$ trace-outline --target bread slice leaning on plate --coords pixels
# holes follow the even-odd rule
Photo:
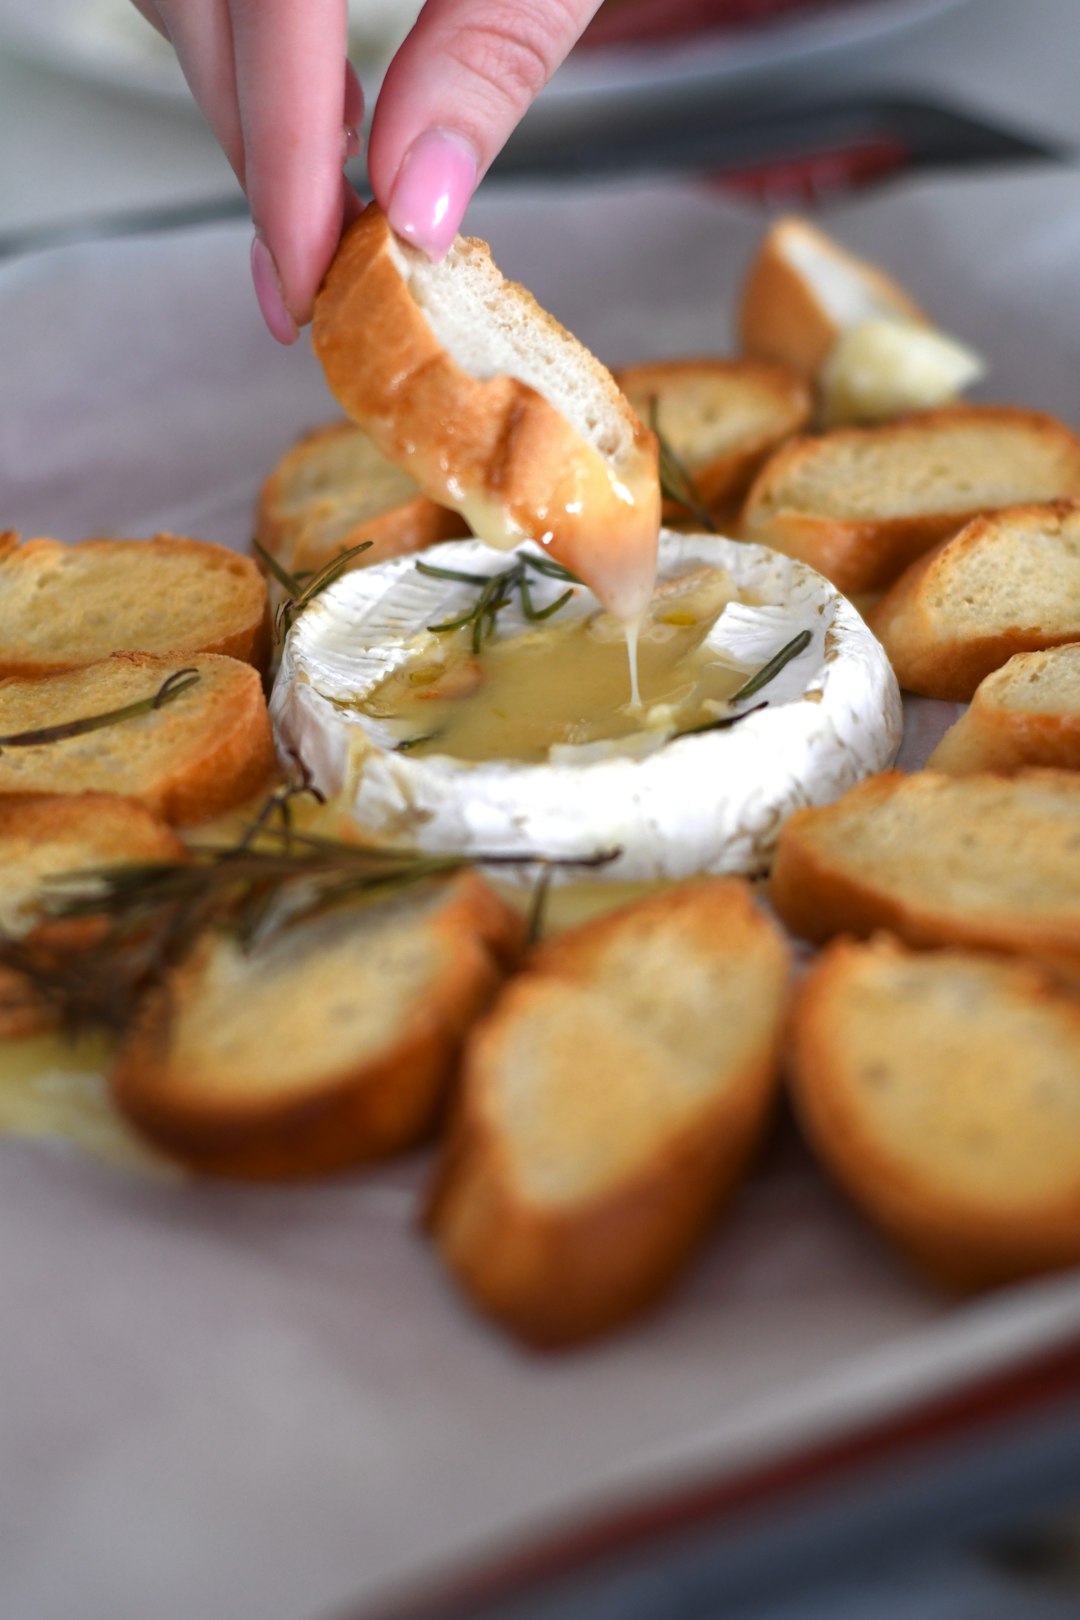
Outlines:
[[[437,1121],[466,1029],[490,1000],[520,945],[523,922],[477,874],[466,873],[365,903],[352,902],[293,921],[245,947],[232,932],[207,933],[186,961],[152,993],[110,1079],[113,1098],[128,1120],[160,1150],[206,1173],[252,1180],[311,1175],[383,1158],[423,1139]]]
[[[1080,1262],[1080,1002],[1028,963],[1009,962],[957,950],[915,954],[882,936],[865,945],[839,941],[816,960],[798,989],[792,1021],[790,1056],[795,1108],[812,1146],[860,1207],[924,1270],[943,1284],[964,1290],[997,1284]]]
[[[796,933],[818,943],[844,933],[864,938],[884,928],[916,947],[959,945],[1033,956],[1071,981],[1080,981],[1080,774],[1053,770],[1024,770],[1013,776],[982,774],[959,776],[924,770],[909,776],[893,770],[868,778],[830,806],[797,810],[781,828],[770,886],[771,899],[782,920]]]
[[[640,1311],[669,1288],[744,1172],[769,1116],[777,1085],[780,1034],[787,994],[788,950],[742,880],[717,878],[675,888],[562,936],[540,950],[469,1041],[455,1115],[430,1205],[429,1228],[449,1269],[476,1305],[525,1341],[538,1346],[566,1344],[599,1335]]]
[[[902,687],[923,695],[961,702],[971,698],[981,680],[1016,654],[1080,640],[1080,501],[1019,506],[974,520],[949,540],[906,570],[868,615],[868,623],[885,646]]]
[[[12,534],[0,537],[0,675],[46,675],[85,666],[119,652],[141,652],[176,658],[201,653],[221,654],[264,668],[269,658],[271,639],[266,587],[254,563],[223,546],[168,534],[149,540],[97,539],[70,546],[47,538],[19,543]]]
[[[458,237],[439,265],[397,239],[374,203],[346,232],[314,305],[313,344],[333,394],[386,458],[407,472],[430,498],[461,513],[479,538],[504,549],[530,538],[594,589],[604,605],[625,619],[642,611],[651,589],[661,514],[656,439],[638,420],[605,368],[519,286],[503,279],[484,242]]]
[[[981,682],[961,719],[944,735],[928,761],[928,768],[959,774],[975,771],[1012,771],[1029,766],[1050,766],[1080,771],[1080,642],[1045,651],[1018,654]]]
[[[845,592],[870,592],[888,587],[913,560],[982,513],[1024,503],[1053,501],[1080,495],[1080,438],[1057,420],[1036,412],[1000,407],[966,405],[916,413],[882,427],[842,429],[789,443],[767,462],[748,494],[740,520],[741,537],[771,546],[813,566]]]

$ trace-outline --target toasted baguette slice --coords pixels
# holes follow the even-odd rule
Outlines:
[[[614,377],[642,421],[651,425],[655,409],[659,430],[691,477],[706,506],[716,515],[721,515],[742,496],[762,463],[781,443],[806,425],[810,412],[810,390],[801,378],[785,368],[749,361],[704,358],[662,361],[623,368]]]
[[[970,699],[981,680],[1015,654],[1080,640],[1080,501],[1018,507],[972,522],[934,551],[911,565],[869,614],[869,623],[884,644],[902,686],[924,695],[957,701]]]
[[[567,933],[539,952],[527,972],[513,982],[469,1043],[457,1111],[429,1211],[430,1228],[448,1266],[478,1306],[531,1344],[561,1345],[600,1334],[641,1310],[669,1287],[742,1172],[762,1133],[774,1094],[788,969],[787,948],[742,881],[728,879],[683,886]]]
[[[764,236],[744,281],[737,317],[738,343],[747,354],[787,366],[808,377],[815,377],[841,333],[870,320],[889,319],[926,324],[926,317],[904,289],[875,265],[848,252],[825,233],[801,218],[788,216],[777,219]]]
[[[933,1277],[955,1288],[983,1287],[1080,1262],[1080,1003],[1031,966],[958,951],[911,953],[882,937],[867,945],[837,943],[816,962],[801,985],[792,1022],[791,1061],[795,1105],[807,1135],[821,1157],[869,1216]]]
[[[180,860],[186,855],[185,847],[168,826],[135,801],[103,792],[58,797],[29,794],[0,795],[0,937],[15,941],[31,933],[42,944],[61,925],[42,920],[45,898],[72,891],[67,885],[61,890],[48,880],[121,862],[146,859]],[[0,966],[0,1039],[28,1035],[52,1027],[51,1010],[23,974]]]
[[[162,1150],[207,1173],[248,1179],[311,1175],[379,1158],[411,1146],[430,1131],[440,1111],[463,1034],[494,993],[502,973],[520,945],[522,920],[474,873],[369,903],[348,905],[296,922],[245,951],[231,934],[209,935],[150,1001],[120,1056],[111,1082],[114,1099],[128,1119]]]
[[[80,670],[30,679],[11,677],[0,681],[0,794],[114,792],[136,799],[172,825],[185,825],[205,820],[249,799],[270,776],[275,760],[270,722],[259,676],[253,668],[234,659],[207,654],[181,659],[134,653],[116,655]],[[14,736],[97,716],[152,698],[181,666],[197,672],[200,680],[162,708],[79,735],[23,747],[4,743]]]
[[[220,653],[264,668],[271,648],[266,586],[252,561],[216,544],[162,534],[151,541],[99,539],[72,546],[41,538],[0,551],[0,675],[40,675],[85,666],[117,652],[147,652],[175,658],[202,652]]]
[[[406,469],[430,498],[461,513],[479,538],[503,548],[531,537],[594,589],[604,605],[625,619],[643,611],[653,584],[660,511],[656,439],[638,420],[604,367],[541,308],[524,289],[503,279],[483,242],[459,238],[437,266],[397,239],[374,203],[347,231],[316,301],[312,341],[334,395],[390,461]]]
[[[256,540],[292,574],[318,572],[342,552],[367,541],[372,546],[349,565],[358,568],[468,533],[462,517],[423,496],[415,482],[381,456],[365,433],[350,422],[334,422],[307,433],[279,461],[261,488],[256,515]]]
[[[986,677],[976,690],[971,703],[959,721],[945,733],[928,762],[930,768],[958,774],[982,771],[1014,771],[1026,766],[1048,766],[1080,771],[1080,643],[1040,652],[1017,654],[997,671]]]
[[[745,538],[758,541],[809,563],[846,592],[874,591],[890,585],[914,559],[982,513],[1027,502],[1050,502],[1080,494],[1080,438],[1056,420],[1034,412],[986,406],[960,406],[912,415],[884,427],[844,429],[787,444],[765,466],[749,492],[739,528]]]
[[[772,900],[781,918],[798,934],[817,942],[845,932],[864,937],[885,927],[915,947],[958,944],[1033,955],[1072,979],[1080,975],[1080,777],[1065,771],[1028,770],[1014,776],[884,772],[861,783],[829,807],[799,810],[781,827],[771,885]]]

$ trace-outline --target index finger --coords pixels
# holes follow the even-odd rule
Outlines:
[[[298,323],[309,318],[315,293],[340,237],[343,212],[343,126],[346,121],[344,75],[347,45],[347,0],[229,0],[238,105],[243,138],[245,184],[256,228],[274,261],[287,307]]]

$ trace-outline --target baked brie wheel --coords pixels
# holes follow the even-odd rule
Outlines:
[[[619,852],[592,875],[626,882],[767,869],[782,820],[799,806],[826,803],[892,760],[902,735],[900,693],[884,652],[851,604],[813,569],[765,548],[711,536],[662,532],[657,589],[639,632],[640,707],[632,704],[625,632],[584,587],[474,540],[448,544],[345,575],[310,604],[290,631],[270,704],[280,749],[301,759],[317,789],[341,802],[364,835],[440,853],[572,860]]]

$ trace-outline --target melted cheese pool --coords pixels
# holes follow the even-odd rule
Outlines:
[[[391,725],[408,752],[418,756],[443,754],[465,762],[503,760],[534,764],[547,759],[553,747],[618,739],[644,730],[692,728],[718,717],[747,674],[705,643],[720,610],[735,595],[723,570],[705,569],[671,583],[656,594],[642,623],[636,650],[641,705],[631,701],[625,626],[604,612],[560,623],[557,617],[511,637],[485,642],[479,655],[472,651],[469,629],[446,634],[441,645],[388,676],[360,705],[363,711]]]

